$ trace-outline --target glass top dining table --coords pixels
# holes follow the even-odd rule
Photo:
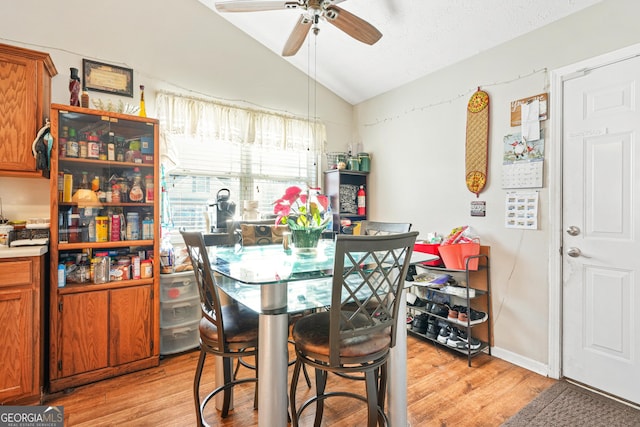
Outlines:
[[[213,270],[220,275],[216,283],[218,287],[233,299],[259,313],[258,364],[260,368],[258,386],[258,426],[263,427],[287,426],[288,419],[287,373],[288,363],[288,314],[326,307],[330,304],[335,246],[333,240],[321,240],[315,255],[298,255],[280,245],[217,247],[211,249],[209,256]],[[400,317],[396,345],[392,350],[389,361],[390,372],[399,373],[390,377],[388,384],[389,414],[392,426],[407,426],[406,385],[406,336],[405,317]],[[433,261],[438,256],[414,251],[410,263]],[[400,313],[406,312],[406,297],[403,291],[401,300]]]

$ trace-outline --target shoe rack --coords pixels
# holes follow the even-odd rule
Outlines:
[[[456,288],[435,287],[427,281],[407,281],[408,291],[418,297],[418,304],[425,303],[427,305],[413,305],[407,302],[407,330],[410,334],[446,347],[467,357],[469,368],[473,358],[482,353],[491,354],[492,338],[491,292],[490,279],[489,246],[481,246],[479,255],[468,257],[466,261],[466,268],[462,270],[451,269],[421,265],[416,266],[417,274],[414,278],[427,275],[436,276],[447,274],[451,276],[457,284]],[[448,344],[437,339],[441,328],[446,326],[452,331],[454,327],[466,337],[471,337],[479,342],[475,342],[474,348],[463,343],[458,346]],[[443,306],[460,306],[473,309],[477,312],[486,313],[486,319],[473,321],[469,315],[461,320],[457,317],[449,317],[449,311],[445,314],[442,309]],[[437,335],[433,337],[433,329],[429,330],[429,321],[436,324]],[[421,315],[424,321],[422,325],[418,321],[416,326],[412,320]],[[470,268],[474,263],[477,259],[477,269]],[[438,304],[436,308],[432,307],[434,303]]]

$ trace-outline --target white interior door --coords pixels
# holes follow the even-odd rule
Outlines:
[[[640,97],[640,56],[591,70],[564,83],[563,114],[563,283],[562,372],[564,376],[640,405],[640,141],[640,113],[637,108]]]

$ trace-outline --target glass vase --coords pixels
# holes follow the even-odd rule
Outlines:
[[[317,247],[324,228],[308,228],[304,229],[291,229],[291,241],[294,253],[303,256],[315,256],[317,252]]]

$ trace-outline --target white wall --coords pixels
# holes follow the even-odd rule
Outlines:
[[[456,226],[468,224],[481,236],[482,243],[491,246],[491,279],[492,283],[495,345],[498,353],[536,369],[548,363],[548,263],[551,256],[548,249],[552,236],[549,227],[549,187],[561,184],[549,181],[547,172],[540,194],[539,229],[534,231],[508,229],[504,228],[504,207],[506,190],[501,189],[503,136],[518,130],[510,126],[510,101],[549,91],[549,78],[551,70],[577,61],[640,42],[637,19],[640,14],[640,2],[633,0],[608,0],[551,25],[356,106],[356,133],[372,156],[372,172],[369,185],[369,208],[373,220],[410,221],[422,235],[434,231],[445,234]],[[478,198],[465,188],[465,168],[466,104],[478,85],[490,94],[490,140],[488,185]],[[486,218],[470,217],[470,203],[474,200],[486,201]],[[547,137],[545,167],[550,163],[550,144],[558,143]]]
[[[156,90],[167,90],[205,98],[212,98],[242,106],[276,111],[305,117],[314,111],[308,111],[308,77],[284,60],[241,32],[196,0],[114,0],[98,3],[76,0],[25,0],[0,7],[0,42],[49,53],[59,73],[53,80],[52,98],[54,103],[69,104],[69,67],[76,67],[82,72],[82,58],[134,69],[134,97],[113,97],[97,92],[90,92],[90,97],[139,105],[139,84],[144,84],[147,116],[154,117],[154,102]],[[0,178],[0,197],[3,201],[5,216],[14,219],[42,216],[48,217],[48,180]],[[327,139],[343,147],[352,140],[352,106],[322,86],[317,87],[317,113],[327,125]]]

